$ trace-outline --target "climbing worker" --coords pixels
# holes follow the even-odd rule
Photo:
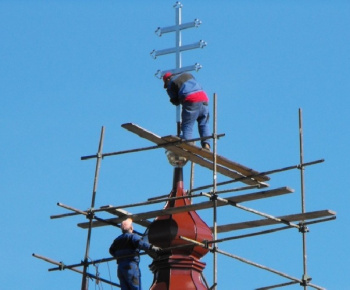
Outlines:
[[[139,264],[140,260],[139,253],[140,250],[144,250],[148,252],[153,256],[155,254],[160,254],[162,250],[161,249],[142,240],[141,236],[133,233],[133,228],[132,219],[128,218],[121,223],[122,234],[115,239],[109,249],[109,253],[114,257],[117,258],[118,269],[117,270],[117,275],[119,279],[121,288],[123,290],[141,290],[141,273],[139,269]]]
[[[197,121],[199,134],[201,138],[210,136],[209,127],[209,115],[208,104],[209,100],[207,95],[200,85],[193,76],[193,75],[189,73],[173,74],[168,72],[163,75],[164,86],[170,98],[170,102],[175,106],[182,105],[182,112],[181,114],[182,120],[181,124],[182,138],[186,140],[192,139],[192,132],[195,121]],[[200,141],[203,149],[210,150],[210,145],[208,139]]]

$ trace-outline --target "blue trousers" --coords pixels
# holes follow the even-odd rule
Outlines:
[[[118,264],[118,267],[117,274],[120,282],[121,290],[140,290],[142,289],[141,284],[141,274],[138,265],[138,263],[134,262],[126,262],[128,263],[124,263]]]
[[[184,102],[182,106],[182,121],[181,125],[182,135],[181,137],[186,140],[194,138],[192,136],[194,124],[197,120],[198,126],[198,130],[200,137],[206,137],[211,135],[209,129],[209,112],[208,105],[206,105],[202,102],[190,103],[192,102]],[[210,144],[208,139],[201,142],[201,144],[203,147],[205,143]]]

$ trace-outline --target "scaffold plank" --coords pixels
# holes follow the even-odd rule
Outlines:
[[[116,208],[109,209],[109,207],[113,207],[110,205],[108,206],[104,206],[100,208],[107,212],[108,212],[119,217],[123,217],[128,216],[133,214],[123,209],[114,209]],[[139,221],[134,221],[135,224],[138,224],[145,227],[147,227],[152,223],[148,220],[137,220]]]
[[[213,201],[207,201],[205,202],[199,203],[186,206],[157,210],[146,212],[134,214],[126,215],[131,218],[132,218],[134,222],[144,220],[161,216],[180,213],[184,212],[208,209],[213,207]],[[282,187],[276,189],[263,191],[242,195],[230,197],[226,199],[232,202],[239,203],[271,197],[280,195],[287,194],[294,192],[294,190],[288,187]],[[117,224],[122,222],[126,216],[116,218],[106,219],[106,221]],[[108,224],[104,222],[100,221],[95,221],[92,223],[92,227],[96,227],[107,226]],[[217,200],[217,207],[228,205],[228,203]],[[82,228],[88,228],[89,223],[79,223],[78,226]]]
[[[216,153],[216,159],[217,163],[223,166],[241,173],[246,176],[257,175],[261,173],[236,162],[230,160]],[[180,143],[176,145],[176,146],[186,150],[190,152],[201,156],[202,157],[211,161],[214,160],[214,153],[206,150],[204,150],[200,147],[187,143]],[[181,138],[174,136],[166,136],[161,138],[169,142],[181,141]],[[259,181],[267,181],[271,179],[268,176],[260,175],[253,178]]]
[[[135,134],[159,145],[162,145],[168,143],[168,141],[164,140],[159,136],[135,124],[131,123],[127,123],[122,125],[122,127]],[[176,154],[183,156],[192,161],[198,164],[211,170],[213,169],[213,162],[174,145],[169,144],[165,147],[170,150]],[[227,168],[217,164],[217,172],[218,172],[228,177],[235,179],[243,178],[247,176],[240,173]],[[264,187],[269,186],[265,183],[262,183],[256,180],[250,178],[244,179],[240,182],[250,185],[262,184]]]
[[[245,229],[278,224],[278,222],[274,220],[270,219],[259,219],[261,220],[256,220],[238,223],[229,224],[225,225],[217,226],[217,232],[220,233],[237,230],[241,230]],[[303,221],[313,219],[323,218],[324,217],[334,216],[337,214],[333,211],[329,210],[322,210],[318,211],[310,212],[281,216],[277,218],[291,222],[296,221]]]

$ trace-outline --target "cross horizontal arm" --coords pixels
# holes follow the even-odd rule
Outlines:
[[[162,34],[164,34],[177,31],[200,26],[202,22],[198,19],[194,19],[194,21],[185,23],[179,25],[175,25],[164,27],[158,27],[155,32],[158,36],[162,36]]]

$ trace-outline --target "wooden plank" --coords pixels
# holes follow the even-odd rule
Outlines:
[[[221,233],[230,231],[239,230],[257,227],[264,226],[266,226],[278,224],[278,222],[274,220],[270,219],[259,219],[261,220],[256,220],[244,222],[225,225],[219,226],[217,228],[218,233]],[[300,221],[314,219],[331,216],[333,216],[336,214],[334,211],[328,210],[323,210],[319,211],[315,211],[313,212],[295,214],[277,217],[277,218],[285,220],[291,222],[296,221]]]
[[[119,217],[126,218],[126,216],[132,215],[133,214],[123,209],[118,209],[112,208],[114,209],[110,209],[108,208],[113,206],[109,205],[107,206],[103,206],[99,208],[103,210]],[[137,220],[139,221],[134,221],[135,224],[138,224],[142,226],[147,227],[151,224],[151,221],[147,220]]]
[[[203,167],[213,170],[213,163],[199,156],[195,155],[190,152],[184,150],[175,146],[167,146],[167,148],[173,152],[178,155],[183,156],[192,161]],[[218,172],[224,175],[233,179],[235,179],[244,178],[245,176],[241,174],[224,167],[220,166],[222,165],[217,165],[217,172]],[[268,186],[266,183],[261,183],[255,180],[251,179],[244,179],[240,182],[250,185],[253,185],[262,184],[264,188]]]
[[[168,141],[164,140],[159,136],[136,125],[132,123],[127,123],[122,125],[122,127],[136,134],[141,137],[153,142],[159,145],[162,145],[168,143]],[[194,154],[185,150],[174,145],[168,145],[165,147],[178,155],[183,156],[192,161],[198,164],[211,170],[213,169],[213,164],[211,161],[207,160],[200,156]],[[217,167],[217,172],[234,179],[238,179],[246,176],[219,165]],[[249,185],[253,185],[260,184],[267,188],[268,184],[259,182],[255,180],[251,179],[242,180],[242,182]]]
[[[124,123],[126,124],[122,124],[121,127],[143,138],[153,142],[159,145],[162,144],[166,143],[165,141],[161,139],[161,137],[139,126],[135,124],[131,123]]]
[[[220,155],[216,154],[216,159],[217,163],[223,166],[241,173],[245,176],[256,175],[260,174],[260,172],[247,167],[236,162],[230,160]],[[180,143],[175,146],[185,149],[190,152],[201,156],[202,157],[211,161],[214,160],[214,156],[213,152],[208,151],[204,150],[200,147],[186,143]],[[181,141],[181,138],[174,136],[166,136],[161,138],[169,142]],[[259,181],[267,181],[271,179],[268,176],[260,175],[253,178]]]
[[[158,210],[135,214],[126,215],[134,220],[132,221],[140,221],[159,216],[181,213],[184,212],[208,209],[213,207],[213,203],[214,202],[210,201],[179,207]],[[294,190],[288,187],[282,187],[276,189],[257,192],[244,195],[235,196],[227,198],[227,200],[238,203],[276,196],[280,195],[287,194],[294,192]],[[106,221],[118,224],[124,220],[125,216],[123,217],[108,219]],[[97,227],[106,226],[109,224],[99,221],[95,221],[92,223],[92,227]],[[82,228],[88,228],[89,223],[79,223],[78,226]],[[217,206],[223,206],[228,205],[227,203],[217,200]]]

